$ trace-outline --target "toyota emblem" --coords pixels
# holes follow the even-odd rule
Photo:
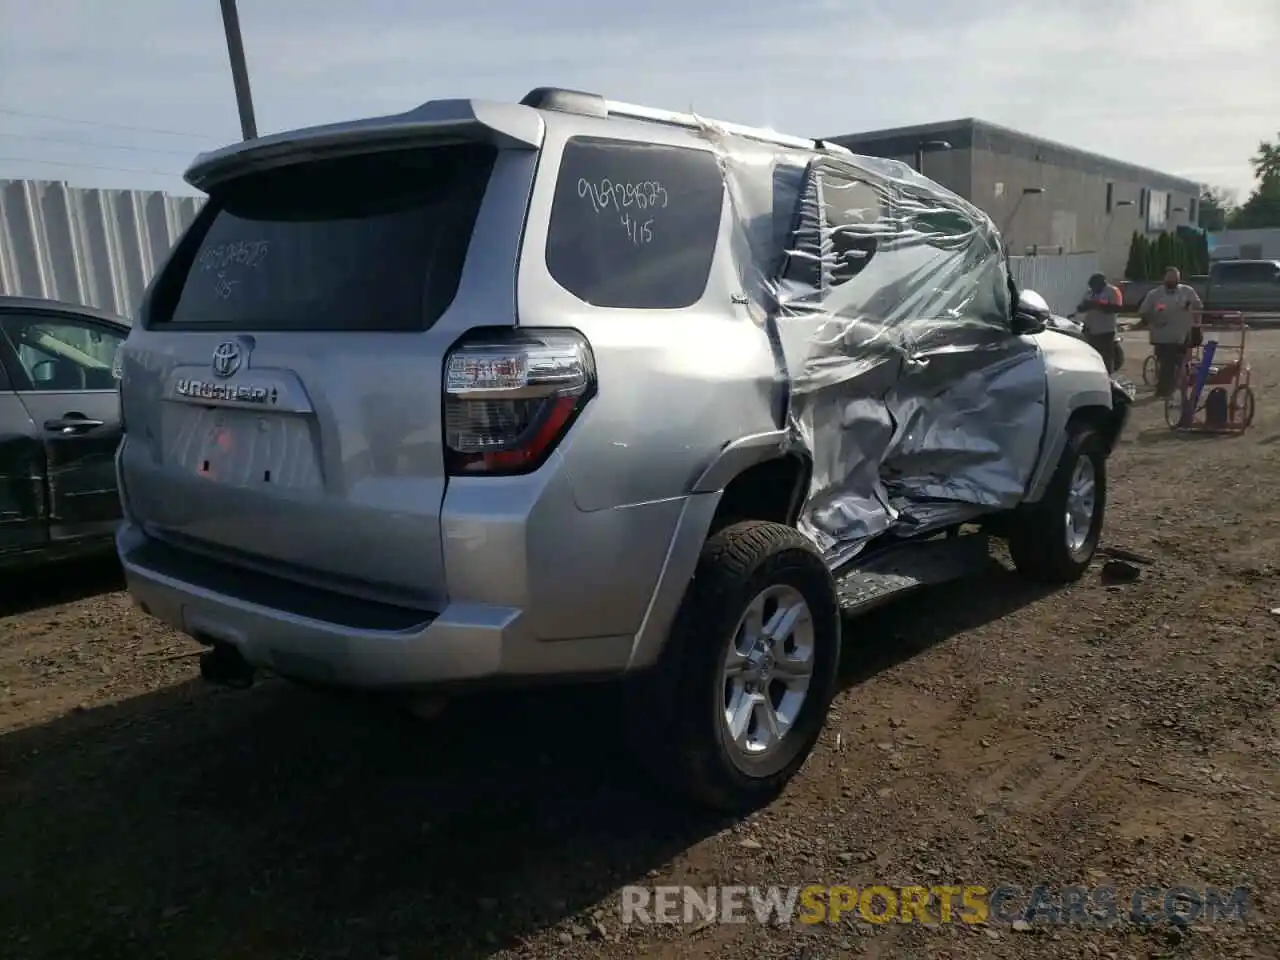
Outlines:
[[[218,377],[225,378],[232,376],[240,368],[242,360],[242,352],[240,346],[235,341],[227,341],[218,345],[213,354],[212,367],[213,371]]]

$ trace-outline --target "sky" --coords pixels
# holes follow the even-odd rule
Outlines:
[[[1233,190],[1243,200],[1254,183],[1248,160],[1261,140],[1280,137],[1280,0],[765,0],[647,0],[633,4],[563,0],[238,0],[259,133],[402,110],[431,99],[457,96],[518,101],[531,87],[547,85],[589,90],[609,97],[817,137],[968,117],[983,119],[1063,143]],[[218,0],[0,0],[0,178],[59,179],[78,185],[187,191],[180,173],[197,152],[239,139],[239,125]]]

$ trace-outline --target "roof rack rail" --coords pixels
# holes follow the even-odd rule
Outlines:
[[[842,145],[822,140],[792,136],[765,129],[701,118],[693,114],[663,110],[619,101],[609,100],[598,94],[553,87],[540,87],[532,90],[520,101],[522,105],[542,109],[600,118],[617,117],[678,126],[690,129],[700,129],[710,122],[731,135],[778,145],[852,155],[852,151]]]
[[[693,114],[662,110],[619,101],[605,100],[608,115],[671,125],[699,130],[709,123],[732,135],[765,142],[805,149],[813,149],[818,144],[812,139],[792,136],[765,129],[701,118]]]
[[[539,87],[532,90],[520,101],[521,105],[535,108],[602,118],[608,117],[606,101],[601,95],[587,92],[553,87]]]

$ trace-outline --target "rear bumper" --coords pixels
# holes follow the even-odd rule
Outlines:
[[[527,636],[522,610],[481,604],[452,603],[437,615],[345,600],[339,614],[333,597],[324,609],[316,602],[309,611],[306,588],[295,590],[286,610],[277,595],[269,607],[242,591],[212,587],[208,569],[198,585],[163,563],[168,548],[149,540],[136,526],[125,523],[117,534],[117,547],[134,601],[147,613],[205,643],[224,643],[236,648],[250,664],[295,679],[360,688],[408,688],[540,674],[607,674],[626,667],[634,636],[600,637],[548,643]],[[228,577],[252,576],[226,570]],[[206,562],[187,558],[186,565]]]

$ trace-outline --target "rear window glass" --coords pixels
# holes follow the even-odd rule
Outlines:
[[[693,305],[704,294],[717,240],[723,202],[723,183],[718,163],[710,151],[577,136],[565,144],[549,222],[546,255],[547,270],[558,283],[581,300],[596,306],[618,308],[677,309]]]
[[[1280,267],[1269,262],[1262,262],[1254,263],[1242,262],[1220,264],[1215,269],[1215,279],[1222,282],[1266,282],[1275,278],[1280,272]]]
[[[489,145],[471,144],[381,153],[306,163],[247,176],[216,188],[195,229],[206,226],[191,259],[171,313],[155,318],[177,324],[229,326],[237,329],[398,330],[423,329],[437,320],[454,298],[477,214],[497,153]]]

